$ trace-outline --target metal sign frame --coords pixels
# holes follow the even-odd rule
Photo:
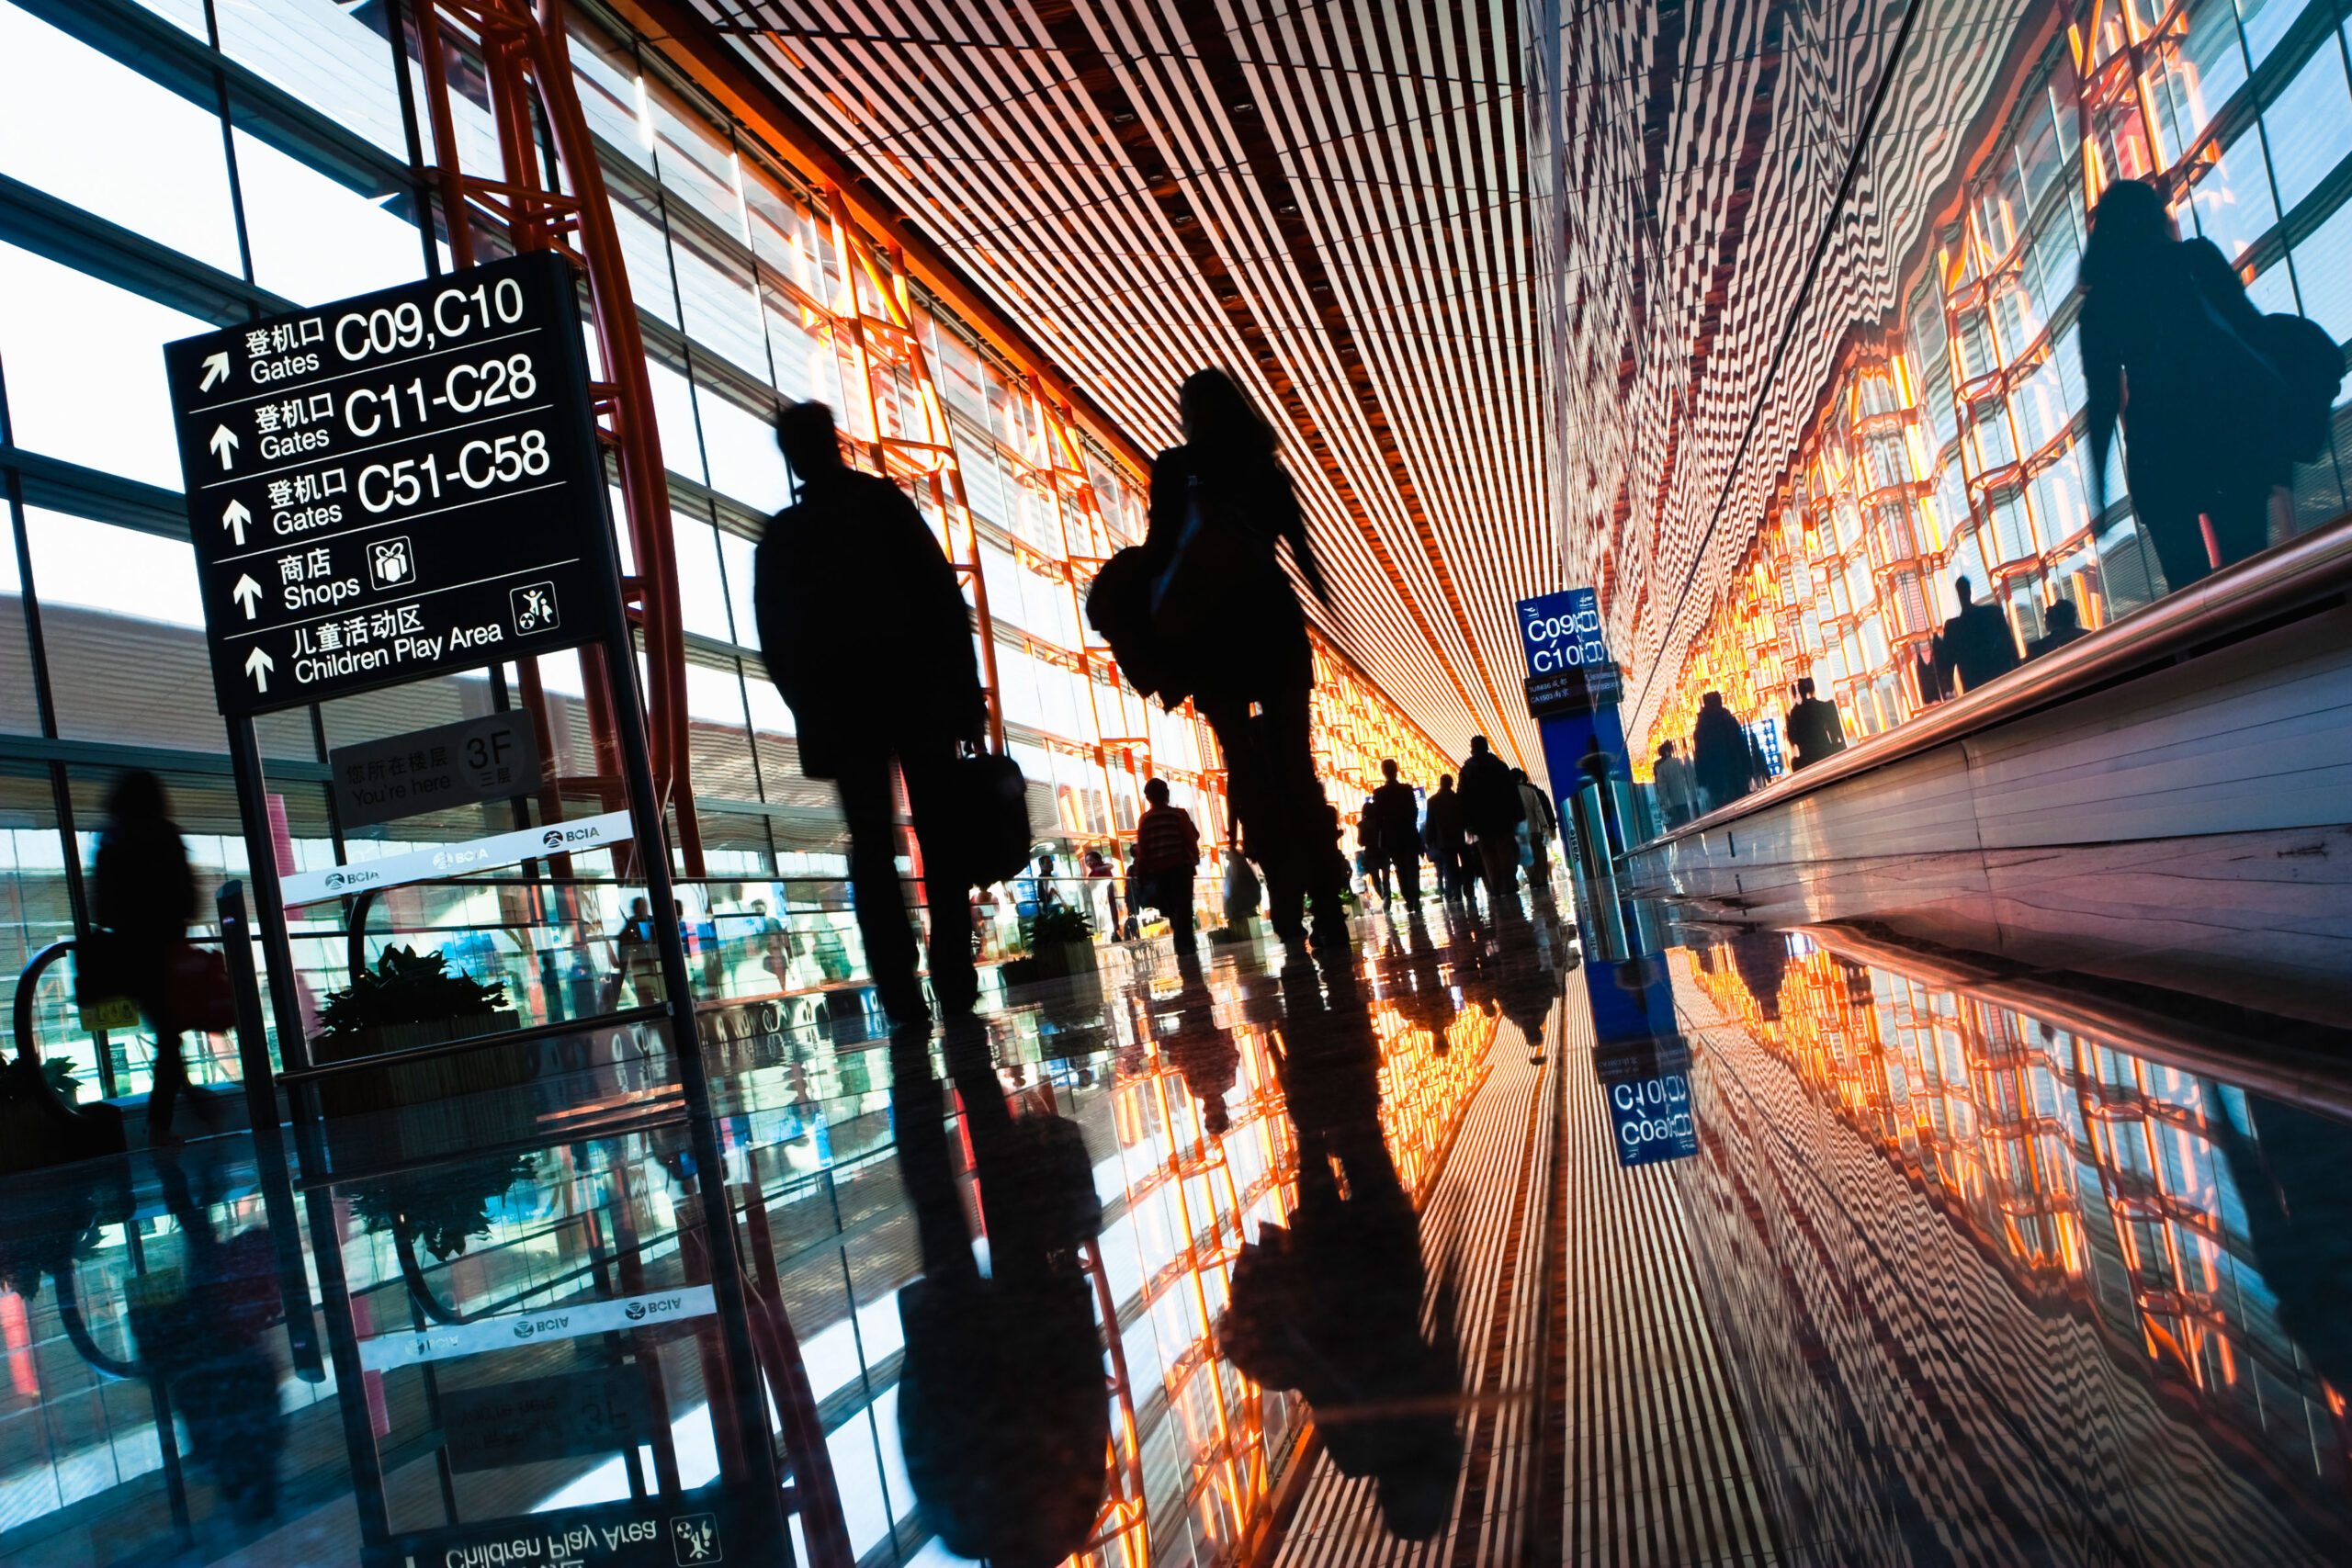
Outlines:
[[[277,1126],[277,1084],[286,1088],[350,1464],[364,1562],[391,1566],[402,1562],[401,1540],[390,1528],[382,1464],[364,1398],[365,1375],[331,1190],[336,1180],[313,1086],[322,1077],[379,1067],[381,1058],[321,1066],[311,1062],[267,804],[267,783],[254,721],[259,713],[315,699],[309,694],[265,703],[230,700],[230,688],[221,694],[242,828],[250,849],[254,924],[260,937],[283,1070],[265,1084],[252,1080],[255,1070],[268,1074],[267,1052],[248,1039],[244,1055],[256,1129]],[[781,1474],[752,1338],[751,1307],[695,1010],[687,955],[676,921],[657,919],[653,923],[664,993],[662,1005],[476,1038],[426,1050],[492,1048],[617,1023],[667,1021],[682,1094],[726,1374],[724,1388],[710,1390],[709,1410],[724,1454],[731,1450],[744,1460],[730,1510],[751,1536],[781,1542],[782,1562],[791,1558]],[[587,664],[591,649],[615,698],[618,748],[639,877],[654,908],[667,910],[674,901],[670,840],[654,780],[634,643],[628,625],[605,487],[580,497],[582,542],[594,554],[590,598],[566,632],[526,652],[503,649],[501,660],[577,648]],[[580,392],[569,415],[582,424],[568,436],[595,453],[574,291],[570,331],[555,334],[569,347],[567,374]],[[174,367],[201,378],[207,369],[198,339],[174,347]],[[490,265],[495,270],[519,264],[565,265],[548,252]],[[346,691],[411,683],[441,672],[428,669]],[[433,288],[469,287],[474,275],[462,273],[434,280]],[[338,302],[300,316],[330,316],[351,302]],[[185,446],[183,467],[199,469]],[[204,504],[191,484],[191,508]]]

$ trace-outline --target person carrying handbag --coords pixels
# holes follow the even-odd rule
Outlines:
[[[156,1038],[148,1113],[149,1141],[163,1145],[179,1141],[171,1130],[177,1101],[190,1086],[181,1049],[189,980],[176,976],[204,956],[187,951],[187,931],[198,907],[194,877],[180,833],[169,816],[168,801],[160,780],[151,772],[136,769],[119,777],[106,799],[107,821],[96,846],[91,879],[95,942],[106,987],[136,1002]]]
[[[1285,545],[1298,574],[1320,601],[1330,603],[1273,430],[1227,373],[1206,368],[1187,378],[1179,396],[1185,443],[1161,453],[1152,466],[1148,534],[1131,572],[1138,586],[1148,583],[1148,638],[1164,702],[1187,690],[1215,732],[1227,765],[1230,803],[1265,871],[1271,923],[1288,946],[1306,944],[1306,911],[1313,908],[1315,948],[1329,961],[1350,952],[1342,899],[1348,870],[1337,845],[1338,820],[1314,768],[1309,725],[1314,671],[1304,611],[1277,555]]]

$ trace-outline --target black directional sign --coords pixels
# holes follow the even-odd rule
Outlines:
[[[608,634],[618,604],[603,470],[596,448],[573,276],[561,256],[544,252],[169,344],[166,353],[220,709],[249,715],[587,642]]]

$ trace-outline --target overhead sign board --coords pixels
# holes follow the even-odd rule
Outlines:
[[[385,822],[433,810],[529,794],[540,782],[540,757],[528,716],[518,712],[495,713],[380,739],[367,740],[329,751],[329,761],[340,823],[346,829]]]
[[[1579,587],[1518,602],[1517,619],[1529,676],[1543,676],[1560,671],[1609,664],[1611,660],[1605,642],[1596,591]]]
[[[617,598],[602,461],[596,447],[573,275],[560,255],[540,252],[167,345],[165,353],[219,706],[228,716],[254,714],[579,644],[606,635]]]

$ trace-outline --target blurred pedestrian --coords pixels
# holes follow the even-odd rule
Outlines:
[[[107,819],[96,851],[92,879],[93,915],[104,990],[129,998],[139,1006],[156,1039],[147,1116],[150,1141],[158,1145],[178,1142],[171,1128],[177,1101],[190,1086],[183,1055],[183,1022],[175,1005],[173,970],[197,908],[196,884],[181,834],[170,817],[167,796],[155,773],[137,769],[119,777],[106,800]]]
[[[1519,792],[1522,814],[1522,829],[1528,852],[1531,887],[1540,891],[1549,887],[1551,870],[1550,845],[1559,833],[1559,819],[1547,791],[1533,784],[1523,769],[1513,769],[1510,775]]]
[[[2044,636],[2029,642],[2025,654],[2028,661],[2041,657],[2087,635],[2079,623],[2077,607],[2072,598],[2062,595],[2045,612],[2047,629]]]
[[[1654,765],[1654,784],[1664,826],[1669,831],[1690,820],[1694,815],[1694,787],[1689,763],[1676,753],[1676,743],[1669,739],[1660,742]]]
[[[1963,575],[1955,580],[1954,589],[1960,609],[1945,624],[1938,640],[1939,660],[1947,688],[1973,692],[2017,667],[2019,661],[2017,642],[2007,616],[1995,604],[1974,603],[1973,581]]]
[[[1453,776],[1444,773],[1426,802],[1422,829],[1424,846],[1432,863],[1441,895],[1448,900],[1458,899],[1464,892],[1464,857],[1468,847],[1464,829],[1461,798],[1453,787]]]

